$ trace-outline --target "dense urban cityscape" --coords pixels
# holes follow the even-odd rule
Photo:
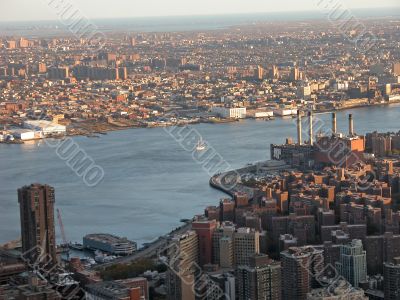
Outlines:
[[[100,27],[106,33],[99,38],[88,37],[88,32],[77,33],[72,24],[62,34],[52,25],[25,26],[9,24],[6,29],[0,25],[0,147],[0,151],[45,143],[89,189],[107,179],[101,161],[93,159],[75,139],[86,135],[94,143],[99,143],[115,131],[163,128],[162,134],[175,141],[209,177],[209,187],[226,195],[221,199],[209,199],[209,205],[192,217],[180,220],[182,225],[174,229],[163,226],[163,235],[144,244],[134,240],[127,231],[124,238],[113,232],[81,232],[81,240],[70,240],[67,235],[68,225],[63,222],[63,212],[57,205],[59,189],[48,182],[38,182],[38,178],[32,178],[17,189],[13,200],[20,209],[6,214],[19,214],[20,235],[0,246],[0,300],[114,299],[129,300],[169,299],[174,300],[247,300],[278,299],[319,300],[400,299],[400,130],[398,118],[384,131],[378,132],[371,117],[360,133],[355,109],[396,109],[400,103],[400,16],[353,18],[338,24],[339,17],[328,16],[324,19],[262,21],[205,30],[155,31],[130,31],[114,27]],[[289,135],[282,129],[280,141],[262,136],[265,156],[262,161],[247,161],[239,168],[234,168],[196,128],[204,123],[214,127],[238,125],[257,120],[267,127],[282,119],[290,120]],[[78,209],[82,224],[91,212]],[[345,114],[345,123],[338,121],[338,114]],[[61,193],[74,189],[70,184]],[[132,228],[141,226],[132,220]],[[163,210],[161,205],[149,210]]]

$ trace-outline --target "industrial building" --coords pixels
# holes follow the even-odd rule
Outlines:
[[[28,129],[11,129],[13,130],[9,130],[10,134],[15,138],[21,140],[32,140],[38,137],[35,135],[35,131]]]
[[[289,116],[296,115],[298,110],[297,109],[293,109],[287,108],[289,109],[282,108],[278,108],[280,109],[276,109],[273,111],[274,115],[283,117],[285,116]]]
[[[26,128],[41,132],[42,132],[44,136],[54,135],[65,134],[66,132],[66,126],[54,123],[50,121],[44,120],[28,120],[23,123],[24,128]]]
[[[246,108],[244,107],[237,107],[233,108],[225,107],[220,107],[216,106],[218,107],[212,107],[211,111],[217,115],[223,118],[227,118],[238,119],[246,118]]]
[[[308,141],[303,141],[302,136],[302,126],[301,115],[298,111],[297,118],[297,143],[288,138],[284,145],[278,145],[272,144],[270,150],[271,159],[276,160],[282,160],[291,165],[305,169],[317,166],[333,165],[341,167],[350,166],[356,162],[363,160],[363,153],[365,150],[365,141],[364,136],[359,136],[354,133],[354,126],[352,114],[349,115],[349,132],[347,136],[341,133],[337,133],[336,126],[336,113],[332,113],[332,123],[331,134],[327,135],[319,135],[315,138],[313,124],[313,112],[308,112],[309,124]]]

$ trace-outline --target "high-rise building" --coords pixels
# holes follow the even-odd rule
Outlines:
[[[279,79],[279,70],[277,66],[275,65],[274,64],[271,68],[269,76],[272,79]]]
[[[52,80],[60,80],[65,79],[69,77],[70,73],[69,67],[65,66],[66,67],[52,67],[48,68],[47,73],[48,71],[48,78]]]
[[[168,295],[167,299],[174,300],[195,300],[195,274],[198,269],[198,237],[195,231],[190,231],[182,235],[173,236],[168,252],[169,264],[170,269],[167,273],[167,283]]]
[[[312,246],[306,246],[304,247],[292,247],[285,251],[281,252],[282,280],[282,299],[287,300],[305,300],[313,287],[318,287],[316,280],[320,275],[321,277],[324,266],[323,250]]]
[[[250,264],[247,266],[239,266],[236,273],[238,285],[238,300],[247,300],[249,299],[254,300],[277,300],[281,299],[281,266],[279,262],[275,262],[265,255],[256,255],[250,258]]]
[[[6,48],[9,49],[15,49],[17,46],[17,42],[14,40],[10,40],[6,42]]]
[[[228,272],[220,272],[214,273],[209,275],[210,281],[209,279],[208,290],[213,289],[207,296],[207,300],[225,300],[229,299],[231,300],[236,299],[236,277],[232,273]],[[220,288],[216,289],[215,290],[215,285]],[[223,296],[220,294],[223,293]]]
[[[363,247],[362,240],[352,240],[349,244],[341,245],[340,252],[340,261],[336,265],[338,270],[343,277],[354,287],[358,287],[361,282],[365,282],[367,278],[367,273],[366,252]]]
[[[56,250],[55,230],[54,223],[54,205],[55,201],[54,188],[48,185],[32,184],[33,185],[21,187],[18,191],[18,199],[20,207],[21,232],[23,257],[31,263],[35,263],[39,262],[48,264],[57,263]]]
[[[383,266],[385,262],[392,262],[396,257],[400,257],[400,235],[396,234],[396,235],[391,232],[386,232],[382,235],[378,235],[368,236],[363,240],[363,245],[366,252],[367,270],[369,275],[376,274],[383,274]]]
[[[384,299],[387,300],[399,300],[400,298],[400,258],[397,258],[394,263],[384,263]]]
[[[233,267],[233,236],[235,231],[235,227],[232,223],[228,222],[223,222],[220,227],[216,229],[213,233],[212,240],[212,264],[218,264],[225,267]]]
[[[396,62],[398,63],[394,63],[393,66],[392,73],[395,75],[400,76],[400,62]]]
[[[228,199],[222,199],[220,202],[220,221],[229,221],[233,222],[234,220],[234,214],[235,204],[232,200]]]
[[[264,76],[264,68],[260,66],[257,66],[255,77],[259,80],[263,80]]]
[[[126,80],[128,78],[128,74],[127,69],[126,67],[119,67],[121,68],[117,68],[118,76],[118,78],[116,79],[122,80]]]
[[[214,220],[209,220],[211,221],[205,220],[207,221],[197,221],[192,223],[192,229],[197,233],[199,244],[199,263],[202,267],[206,264],[212,264],[212,236],[217,226],[217,222]]]
[[[19,47],[22,48],[27,48],[31,45],[30,44],[29,40],[25,39],[26,38],[21,37],[19,43]]]
[[[39,63],[38,66],[38,73],[46,73],[47,71],[47,67],[45,63]]]
[[[234,261],[236,266],[244,265],[248,265],[250,261],[250,257],[260,253],[260,243],[259,232],[249,228],[238,228],[234,235]]]
[[[225,236],[226,237],[222,237],[219,241],[219,258],[220,266],[223,268],[232,268],[234,264],[234,256],[233,241],[231,237]]]
[[[300,78],[300,70],[298,66],[295,66],[291,71],[290,76],[290,80],[293,81],[298,81]]]

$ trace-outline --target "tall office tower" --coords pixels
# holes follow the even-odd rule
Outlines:
[[[352,240],[349,244],[341,245],[340,252],[340,262],[337,262],[336,266],[342,276],[354,287],[358,287],[360,282],[365,282],[367,278],[366,252],[363,247],[362,240]]]
[[[234,264],[234,256],[233,241],[231,237],[225,236],[227,237],[222,237],[219,241],[219,258],[220,266],[223,268],[232,268]]]
[[[274,64],[271,68],[269,76],[272,79],[279,79],[279,70],[277,66],[275,65]]]
[[[47,71],[47,67],[45,63],[39,63],[38,66],[38,73],[46,73]]]
[[[400,76],[400,62],[396,62],[398,63],[394,63],[393,66],[392,73],[395,75]]]
[[[290,76],[290,80],[293,81],[298,81],[300,78],[300,71],[298,66],[295,66],[291,71]]]
[[[167,273],[167,283],[168,295],[167,299],[174,300],[195,300],[195,274],[198,269],[198,237],[195,231],[190,231],[182,235],[173,236],[168,252],[169,264],[169,269]]]
[[[117,70],[118,74],[118,79],[121,80],[126,80],[128,78],[128,74],[127,69],[126,67],[121,67],[117,69],[118,71]]]
[[[285,251],[281,252],[282,279],[282,299],[287,300],[304,300],[307,298],[307,294],[314,288],[318,287],[317,278],[322,275],[324,264],[323,249],[310,246],[306,246],[304,247],[292,247]]]
[[[192,229],[196,232],[198,236],[199,248],[199,263],[202,267],[206,264],[212,264],[212,236],[217,226],[217,222],[214,220],[207,220],[205,221],[197,221],[192,223]]]
[[[236,273],[238,285],[238,300],[246,300],[250,299],[255,300],[277,300],[281,299],[281,267],[280,263],[272,260],[266,255],[256,255],[250,258],[250,264],[247,266],[239,266]]]
[[[55,199],[54,192],[54,188],[47,185],[34,184],[18,189],[18,199],[20,207],[21,231],[23,256],[32,263],[36,263],[38,262],[51,265],[57,262],[56,251],[55,229],[54,224],[54,205]]]
[[[393,262],[395,263],[384,263],[384,299],[387,300],[399,300],[400,298],[400,258],[398,258]]]
[[[233,262],[233,236],[235,231],[235,227],[232,223],[228,222],[223,222],[220,227],[216,229],[213,233],[212,238],[212,264],[218,264],[224,266],[228,265],[232,268]]]
[[[257,79],[259,80],[263,80],[264,76],[264,68],[260,66],[257,66],[256,73],[256,75],[255,73]]]
[[[238,228],[234,235],[234,261],[236,266],[244,265],[248,265],[250,261],[250,257],[260,253],[260,243],[259,232],[249,228]]]

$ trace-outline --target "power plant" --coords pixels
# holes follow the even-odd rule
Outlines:
[[[331,128],[332,134],[319,134],[314,138],[314,124],[313,111],[308,111],[309,133],[309,143],[303,143],[302,136],[302,116],[301,112],[297,112],[297,143],[293,143],[291,139],[287,139],[286,144],[280,145],[271,145],[271,159],[278,160],[282,160],[291,165],[305,169],[317,166],[333,165],[340,166],[351,164],[363,158],[362,153],[365,149],[364,136],[357,136],[354,132],[354,124],[353,115],[349,113],[348,120],[348,127],[349,131],[347,135],[337,132],[337,117],[335,111],[331,115]]]

